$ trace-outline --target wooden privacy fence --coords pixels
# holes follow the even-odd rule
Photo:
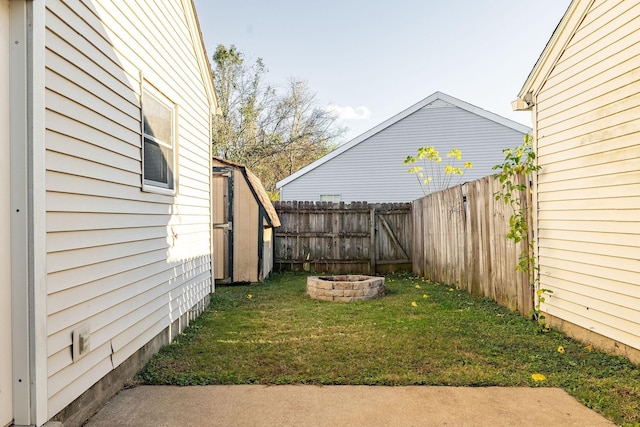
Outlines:
[[[410,203],[376,204],[369,204],[365,202],[340,203],[320,202],[275,202],[274,206],[280,219],[281,226],[275,229],[275,265],[278,270],[303,270],[330,273],[357,273],[380,274],[402,270],[409,271],[412,267],[412,220]]]
[[[513,209],[501,200],[496,201],[494,195],[500,188],[500,182],[491,176],[435,193],[413,202],[413,224],[414,228],[413,253],[413,273],[437,282],[459,286],[476,295],[489,297],[512,310],[528,315],[533,306],[533,291],[526,274],[515,270],[522,251],[528,247],[528,240],[518,243],[505,239],[509,229],[509,219]],[[521,195],[522,206],[528,209],[530,192]]]

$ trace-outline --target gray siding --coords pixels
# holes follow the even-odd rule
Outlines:
[[[52,1],[46,3],[46,176],[48,409],[48,417],[53,416],[154,337],[201,303],[211,291],[209,104],[187,21],[186,1],[121,1]],[[176,196],[141,191],[141,107],[140,102],[141,72],[145,80],[178,105],[178,164]],[[72,330],[83,324],[89,324],[91,352],[79,360],[72,360],[71,343]]]
[[[503,160],[502,149],[522,144],[523,133],[453,105],[443,100],[437,100],[386,128],[282,187],[281,200],[318,201],[321,194],[342,194],[342,201],[393,202],[408,202],[424,196],[415,175],[407,172],[409,166],[402,164],[407,156],[416,154],[418,147],[433,145],[439,151],[444,163],[446,155],[453,147],[462,150],[462,161],[473,161],[473,169],[466,171],[460,183],[474,180],[492,174],[492,167]]]

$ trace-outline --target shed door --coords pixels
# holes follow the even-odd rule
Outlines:
[[[10,232],[10,217],[9,213],[10,199],[10,163],[9,102],[9,0],[0,0],[0,207],[0,265],[0,344],[0,397],[0,427],[11,423],[13,417],[12,400],[12,361],[11,334],[12,330],[11,323],[12,316],[11,309],[11,271]]]
[[[213,208],[214,263],[214,271],[216,283],[228,283],[232,282],[233,270],[233,169],[226,167],[213,167]]]

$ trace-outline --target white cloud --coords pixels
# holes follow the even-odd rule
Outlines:
[[[337,114],[339,119],[344,120],[366,120],[370,118],[371,114],[371,110],[365,106],[361,106],[354,108],[350,106],[343,107],[334,105],[327,105],[326,110]]]

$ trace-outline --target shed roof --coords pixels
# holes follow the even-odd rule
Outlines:
[[[280,181],[276,183],[276,188],[280,188],[306,174],[325,163],[357,145],[365,141],[371,137],[412,114],[437,100],[442,100],[448,103],[477,115],[523,133],[527,133],[531,131],[529,127],[478,107],[438,91],[420,101],[348,142],[340,146],[331,152],[319,159]]]
[[[247,183],[252,190],[257,201],[264,209],[269,219],[270,224],[274,227],[279,227],[281,224],[276,211],[268,195],[259,178],[254,174],[245,166],[241,164],[214,156],[214,160],[240,170],[245,178]]]

